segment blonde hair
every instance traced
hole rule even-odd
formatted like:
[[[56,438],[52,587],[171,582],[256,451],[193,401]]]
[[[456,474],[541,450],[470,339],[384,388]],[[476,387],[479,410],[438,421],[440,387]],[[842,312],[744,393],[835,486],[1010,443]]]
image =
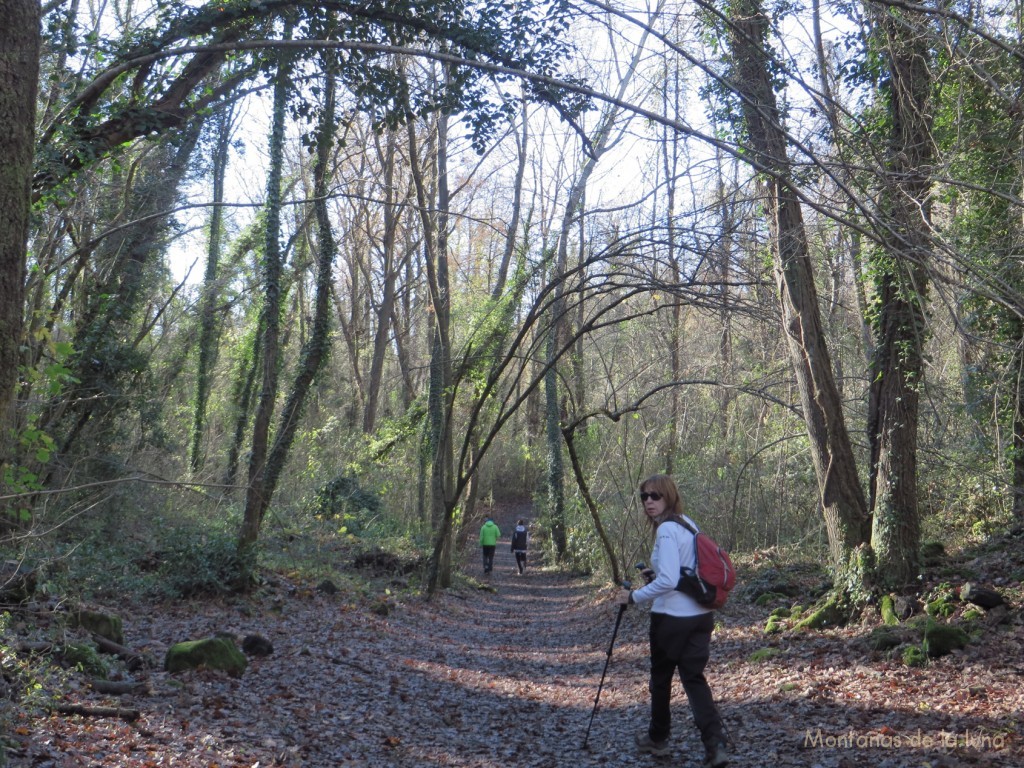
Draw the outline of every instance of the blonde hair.
[[[640,492],[655,492],[660,494],[666,503],[662,519],[672,515],[677,516],[683,516],[683,507],[678,488],[673,478],[664,474],[655,474],[644,480],[639,487]]]

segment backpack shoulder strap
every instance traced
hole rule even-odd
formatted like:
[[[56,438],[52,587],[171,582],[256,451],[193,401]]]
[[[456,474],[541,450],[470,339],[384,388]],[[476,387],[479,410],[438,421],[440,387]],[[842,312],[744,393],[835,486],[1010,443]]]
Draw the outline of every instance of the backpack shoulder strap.
[[[664,520],[674,522],[682,526],[688,531],[696,536],[699,532],[682,517],[677,515],[670,515]]]
[[[698,535],[699,531],[692,525],[687,522],[683,517],[676,515],[669,515],[663,522],[671,521],[677,523],[687,531],[693,535],[693,547],[694,565],[693,570],[696,571],[699,567]]]

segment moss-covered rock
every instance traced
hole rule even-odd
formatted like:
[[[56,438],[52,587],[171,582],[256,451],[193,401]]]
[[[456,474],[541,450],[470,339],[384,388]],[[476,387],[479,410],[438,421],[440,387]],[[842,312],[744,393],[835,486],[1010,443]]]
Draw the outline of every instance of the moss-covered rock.
[[[959,627],[954,625],[931,622],[925,628],[922,641],[925,650],[930,658],[936,658],[950,654],[954,651],[965,647],[969,643],[970,638],[966,631]]]
[[[789,599],[787,596],[781,593],[769,591],[762,594],[755,599],[754,603],[759,606],[763,607],[785,601]]]
[[[904,633],[895,628],[888,626],[876,627],[865,639],[864,643],[870,650],[877,651],[886,651],[897,647],[907,641]]]
[[[925,604],[925,613],[932,617],[939,618],[947,618],[951,616],[956,612],[957,606],[956,599],[952,594],[944,593]]]
[[[794,629],[801,630],[813,630],[845,625],[850,617],[850,610],[841,601],[834,598],[829,598],[819,607],[813,610],[795,625]]]
[[[890,626],[898,625],[900,621],[895,608],[895,600],[894,596],[890,594],[886,594],[881,599],[879,608],[883,624]]]
[[[961,617],[964,622],[975,622],[984,618],[984,613],[980,609],[970,608],[965,610]]]
[[[124,644],[123,622],[119,616],[98,611],[85,609],[78,609],[71,612],[68,622],[71,627],[79,627],[120,645]]]
[[[782,633],[786,627],[785,622],[777,616],[771,616],[766,623],[764,630],[764,633],[769,635]]]
[[[222,670],[234,677],[240,677],[246,669],[247,659],[230,637],[220,636],[211,638],[177,643],[169,648],[165,660],[165,669],[170,673],[202,667]]]
[[[83,672],[101,679],[106,679],[109,673],[109,667],[93,645],[84,644],[71,644],[64,647],[62,651],[62,657],[68,665],[81,668]]]

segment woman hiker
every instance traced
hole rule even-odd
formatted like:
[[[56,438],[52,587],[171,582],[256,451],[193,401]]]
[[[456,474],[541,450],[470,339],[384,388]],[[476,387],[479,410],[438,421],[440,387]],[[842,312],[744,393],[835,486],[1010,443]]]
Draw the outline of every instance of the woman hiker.
[[[694,535],[677,521],[682,517],[682,504],[676,484],[668,475],[654,475],[641,483],[639,496],[646,516],[655,531],[655,541],[651,559],[652,572],[644,572],[650,583],[634,591],[620,590],[614,601],[620,605],[651,603],[650,624],[650,720],[648,728],[635,737],[638,750],[657,756],[665,756],[671,752],[668,742],[671,731],[671,691],[673,675],[678,671],[705,749],[704,768],[721,768],[728,763],[722,722],[704,673],[710,654],[710,642],[714,624],[714,613],[677,589],[681,565],[694,563]]]

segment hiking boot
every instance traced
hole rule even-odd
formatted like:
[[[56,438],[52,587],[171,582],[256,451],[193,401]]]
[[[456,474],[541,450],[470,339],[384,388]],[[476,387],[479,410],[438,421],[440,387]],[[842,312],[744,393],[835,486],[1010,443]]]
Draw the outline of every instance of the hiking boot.
[[[705,760],[703,764],[703,768],[724,768],[728,763],[728,756],[726,750],[725,745],[720,743],[712,749],[707,752]]]
[[[639,751],[648,753],[655,756],[665,756],[669,755],[671,751],[667,741],[656,741],[650,738],[649,733],[645,731],[636,735],[635,740],[636,745]]]

